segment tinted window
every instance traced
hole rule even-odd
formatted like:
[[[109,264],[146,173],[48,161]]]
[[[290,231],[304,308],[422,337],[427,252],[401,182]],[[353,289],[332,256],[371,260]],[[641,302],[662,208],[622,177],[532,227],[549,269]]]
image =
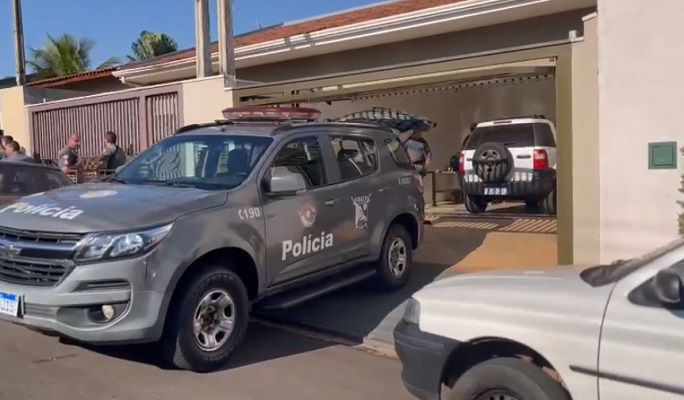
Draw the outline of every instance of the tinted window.
[[[54,189],[72,184],[71,180],[59,171],[51,170],[46,168],[24,167],[6,164],[0,166],[0,194],[5,195],[27,195]]]
[[[373,140],[368,139],[341,137],[332,137],[331,142],[335,158],[340,171],[342,181],[349,180],[371,174],[376,171],[378,167],[376,147]]]
[[[213,135],[179,135],[162,141],[141,154],[119,173],[116,178],[126,183],[141,184],[158,184],[174,186],[193,186],[204,189],[225,189],[235,187],[245,180],[273,139],[265,137]]]
[[[320,145],[316,138],[306,138],[295,140],[287,144],[279,151],[273,163],[273,166],[285,166],[293,168],[301,172],[310,187],[315,187],[323,185],[327,183]]]
[[[405,148],[403,144],[397,139],[391,140],[386,140],[387,148],[395,163],[399,167],[405,169],[415,169],[409,158]]]
[[[550,126],[544,123],[534,123],[532,124],[525,123],[521,124],[514,124],[498,125],[476,128],[466,144],[465,149],[469,150],[473,150],[482,144],[488,142],[496,142],[505,144],[508,147],[532,147],[536,146],[551,147],[555,147],[555,141]]]

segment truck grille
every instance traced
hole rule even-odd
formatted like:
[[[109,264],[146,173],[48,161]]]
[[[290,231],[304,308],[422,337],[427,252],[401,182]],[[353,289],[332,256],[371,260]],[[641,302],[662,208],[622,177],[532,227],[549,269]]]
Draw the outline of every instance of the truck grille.
[[[18,241],[45,244],[52,244],[70,246],[74,246],[84,236],[79,234],[68,234],[48,232],[44,232],[20,230],[0,227],[0,239],[4,239],[12,241]]]
[[[54,286],[59,283],[69,270],[66,264],[38,263],[22,260],[9,260],[4,257],[0,259],[0,280],[11,283],[34,286]]]
[[[20,230],[0,227],[0,281],[16,284],[35,286],[56,286],[69,273],[73,265],[72,259],[78,243],[84,235]]]

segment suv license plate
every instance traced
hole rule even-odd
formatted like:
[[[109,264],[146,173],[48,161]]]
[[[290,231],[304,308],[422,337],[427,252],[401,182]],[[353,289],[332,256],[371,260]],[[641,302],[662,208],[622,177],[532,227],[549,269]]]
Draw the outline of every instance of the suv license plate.
[[[19,296],[15,294],[0,292],[0,314],[8,315],[14,317],[19,317],[19,307],[20,303]]]
[[[507,187],[485,187],[484,192],[485,195],[503,195],[503,196],[507,195]]]

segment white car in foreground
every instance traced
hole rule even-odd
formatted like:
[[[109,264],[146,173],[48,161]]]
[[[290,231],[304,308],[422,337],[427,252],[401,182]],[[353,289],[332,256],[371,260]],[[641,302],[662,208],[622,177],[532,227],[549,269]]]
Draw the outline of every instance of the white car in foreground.
[[[403,364],[402,378],[408,390],[421,399],[488,400],[645,400],[684,399],[684,240],[680,240],[636,260],[589,268],[560,267],[543,271],[504,271],[467,275],[438,281],[417,292],[409,302],[403,319],[395,329],[396,350]]]

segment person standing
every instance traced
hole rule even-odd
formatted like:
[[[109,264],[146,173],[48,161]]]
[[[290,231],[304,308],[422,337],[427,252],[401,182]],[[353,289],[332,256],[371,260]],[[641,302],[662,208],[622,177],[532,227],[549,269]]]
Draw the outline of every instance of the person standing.
[[[126,155],[122,148],[117,145],[117,135],[111,131],[105,132],[105,147],[102,153],[102,167],[107,170],[113,170],[125,164],[126,160]]]
[[[2,160],[6,161],[23,162],[28,162],[33,163],[34,161],[32,158],[20,152],[20,146],[18,142],[12,141],[4,146],[6,157]]]
[[[58,166],[63,172],[67,173],[71,169],[77,166],[79,161],[78,150],[80,147],[80,137],[77,133],[73,133],[69,138],[68,144],[58,153],[57,160]]]
[[[3,135],[0,140],[0,148],[1,146],[0,155],[0,159],[3,158],[7,157],[7,149],[8,145],[14,141],[12,136],[10,135]]]
[[[423,178],[427,173],[427,167],[431,165],[432,161],[432,154],[428,142],[422,137],[422,133],[428,129],[424,127],[417,127],[410,137],[405,143],[406,150],[411,161]]]

